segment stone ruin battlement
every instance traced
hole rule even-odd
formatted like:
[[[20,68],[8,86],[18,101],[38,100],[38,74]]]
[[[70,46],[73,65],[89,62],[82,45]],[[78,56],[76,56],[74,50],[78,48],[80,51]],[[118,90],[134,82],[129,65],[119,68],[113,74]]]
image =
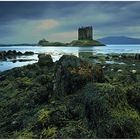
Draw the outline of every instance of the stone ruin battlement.
[[[92,26],[88,26],[86,27],[80,27],[78,30],[78,40],[92,40],[93,38],[93,33],[92,29],[93,31]]]

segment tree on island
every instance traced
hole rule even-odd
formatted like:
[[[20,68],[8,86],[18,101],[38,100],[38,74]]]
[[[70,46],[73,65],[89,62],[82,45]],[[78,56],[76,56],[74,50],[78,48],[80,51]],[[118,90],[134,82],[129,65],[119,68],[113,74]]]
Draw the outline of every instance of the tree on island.
[[[46,46],[47,42],[48,43],[50,42],[45,39],[43,39],[39,41],[38,44],[38,45],[42,46]]]

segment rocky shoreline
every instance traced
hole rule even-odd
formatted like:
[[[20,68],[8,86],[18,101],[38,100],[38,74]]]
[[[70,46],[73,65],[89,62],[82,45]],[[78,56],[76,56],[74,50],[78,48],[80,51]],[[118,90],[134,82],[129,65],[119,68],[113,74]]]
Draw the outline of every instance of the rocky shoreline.
[[[140,54],[111,54],[103,55],[99,54],[94,56],[89,53],[79,53],[79,58],[71,55],[64,55],[57,61],[54,63],[50,55],[40,54],[38,55],[39,61],[33,64],[13,69],[0,73],[0,115],[0,134],[1,138],[69,138],[135,138],[140,138],[140,86]],[[108,61],[113,61],[118,63],[105,63]],[[124,62],[124,64],[118,64],[120,62]]]
[[[19,51],[13,50],[14,51],[10,50],[8,51],[0,51],[0,60],[2,60],[6,61],[8,59],[16,58],[17,56],[30,55],[34,55],[34,52],[28,51],[27,51],[23,53]]]

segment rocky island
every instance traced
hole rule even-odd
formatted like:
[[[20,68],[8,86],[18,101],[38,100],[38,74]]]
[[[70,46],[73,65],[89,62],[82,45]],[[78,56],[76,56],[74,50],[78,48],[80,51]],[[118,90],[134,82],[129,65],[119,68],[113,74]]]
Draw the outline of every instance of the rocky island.
[[[67,44],[66,43],[56,42],[50,42],[44,39],[43,39],[39,41],[38,44],[40,46],[66,46]]]
[[[70,46],[81,46],[79,47],[86,46],[104,46],[106,45],[98,41],[94,40],[75,40],[68,44]]]
[[[106,45],[98,41],[94,40],[93,39],[92,27],[90,26],[88,27],[82,27],[78,29],[78,40],[75,40],[69,43],[54,42],[50,42],[44,39],[40,40],[38,43],[39,46],[81,46],[79,47],[86,46],[104,46]]]

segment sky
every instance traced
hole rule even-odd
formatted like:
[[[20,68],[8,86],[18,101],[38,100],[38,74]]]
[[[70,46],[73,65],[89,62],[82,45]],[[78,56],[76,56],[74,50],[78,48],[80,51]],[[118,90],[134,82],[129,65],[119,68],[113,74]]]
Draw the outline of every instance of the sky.
[[[140,1],[97,1],[39,1],[8,1],[0,1],[0,44],[15,43],[37,43],[41,39],[45,38],[47,40],[52,41],[69,42],[73,40],[76,40],[78,35],[77,31],[79,27],[86,26],[93,26],[93,35],[94,39],[98,39],[103,37],[112,36],[124,36],[136,38],[140,38]]]

